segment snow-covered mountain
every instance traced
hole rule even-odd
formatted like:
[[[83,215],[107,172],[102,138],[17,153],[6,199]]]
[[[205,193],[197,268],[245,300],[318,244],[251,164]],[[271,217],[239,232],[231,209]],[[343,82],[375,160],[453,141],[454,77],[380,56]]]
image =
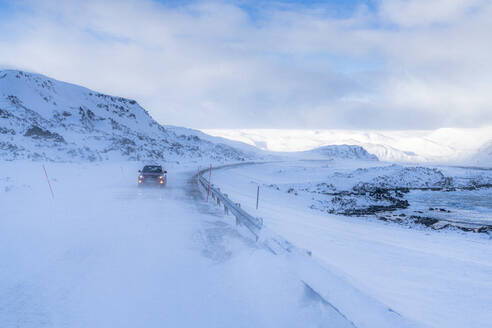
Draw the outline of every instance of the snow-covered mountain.
[[[37,74],[14,70],[0,70],[0,158],[9,160],[18,159],[32,159],[61,161],[84,160],[94,161],[112,159],[173,161],[206,158],[216,161],[238,161],[254,157],[256,148],[220,138],[208,136],[201,132],[182,128],[160,125],[134,100],[102,94],[76,85],[62,82]]]
[[[342,159],[372,161],[377,161],[378,157],[367,152],[363,147],[355,145],[330,145],[316,148],[308,151],[298,152],[294,154],[305,159]]]

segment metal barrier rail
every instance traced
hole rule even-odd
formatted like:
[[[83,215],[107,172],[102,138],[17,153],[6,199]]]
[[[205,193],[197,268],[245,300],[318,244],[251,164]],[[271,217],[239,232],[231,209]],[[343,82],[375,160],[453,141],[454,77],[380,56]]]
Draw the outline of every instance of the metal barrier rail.
[[[213,200],[217,201],[217,205],[223,205],[225,213],[228,214],[229,210],[236,218],[236,224],[240,224],[244,226],[250,230],[254,235],[258,241],[260,235],[260,231],[263,226],[263,222],[262,218],[252,216],[245,211],[241,208],[239,203],[236,203],[229,199],[228,195],[221,193],[220,188],[216,187],[212,184],[209,185],[209,181],[201,175],[208,170],[204,170],[198,173],[199,184],[207,191],[209,190]]]

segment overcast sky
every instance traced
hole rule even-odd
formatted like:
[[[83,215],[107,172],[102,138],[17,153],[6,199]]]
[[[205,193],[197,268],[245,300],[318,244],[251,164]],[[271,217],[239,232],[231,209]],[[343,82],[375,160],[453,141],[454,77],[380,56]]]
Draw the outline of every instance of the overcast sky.
[[[157,1],[153,0],[83,1],[0,1],[0,68],[21,68],[103,92],[135,99],[161,123],[198,128],[247,128],[430,129],[442,127],[475,127],[492,124],[492,0],[421,0],[245,1]]]

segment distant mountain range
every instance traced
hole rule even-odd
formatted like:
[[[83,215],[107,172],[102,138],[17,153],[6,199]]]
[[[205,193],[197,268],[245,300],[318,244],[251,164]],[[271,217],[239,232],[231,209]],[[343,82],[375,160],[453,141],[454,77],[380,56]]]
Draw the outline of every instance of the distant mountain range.
[[[356,145],[360,146],[383,161],[405,163],[458,163],[463,164],[481,162],[485,160],[482,155],[486,151],[482,145],[488,140],[492,140],[492,125],[491,127],[469,128],[443,128],[435,130],[409,131],[378,131],[344,130],[290,130],[268,129],[239,129],[233,130],[225,129],[203,130],[205,133],[247,143],[268,151],[284,151],[288,152],[303,151],[329,145]]]

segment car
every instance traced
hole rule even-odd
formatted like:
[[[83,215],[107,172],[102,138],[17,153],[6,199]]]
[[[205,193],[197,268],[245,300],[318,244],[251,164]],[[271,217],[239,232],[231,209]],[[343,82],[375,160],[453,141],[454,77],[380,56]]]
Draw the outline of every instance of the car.
[[[163,170],[162,166],[158,165],[145,165],[142,170],[139,170],[138,182],[138,186],[149,185],[157,185],[162,187],[166,184],[167,180],[167,171]]]

